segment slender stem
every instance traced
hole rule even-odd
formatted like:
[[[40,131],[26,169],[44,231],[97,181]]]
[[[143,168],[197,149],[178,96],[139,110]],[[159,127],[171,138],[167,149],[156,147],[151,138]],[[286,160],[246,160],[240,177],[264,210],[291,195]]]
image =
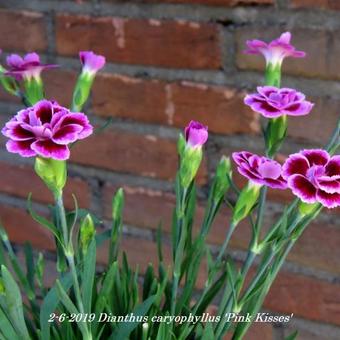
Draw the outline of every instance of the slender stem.
[[[187,188],[183,188],[182,197],[180,198],[180,202],[177,213],[178,214],[177,229],[177,233],[179,233],[179,240],[176,239],[174,265],[173,279],[172,288],[171,314],[174,315],[176,307],[176,304],[178,289],[181,273],[180,274],[181,269],[182,259],[185,245],[185,241],[187,236],[187,231],[185,223],[185,209],[187,193]]]
[[[64,205],[63,203],[62,192],[61,192],[55,195],[55,197],[56,204],[58,211],[58,216],[60,220],[60,225],[62,229],[64,245],[67,247],[68,243],[68,231],[66,217]]]
[[[67,257],[72,275],[74,284],[74,288],[77,302],[79,310],[80,313],[84,313],[84,309],[83,305],[80,291],[80,287],[77,274],[76,268],[73,255],[68,255]]]
[[[222,259],[227,247],[233,233],[237,225],[238,224],[234,224],[232,222],[227,233],[226,237],[222,246],[220,249],[219,254],[218,254],[216,262],[219,263]]]
[[[72,243],[72,239],[69,238],[65,210],[62,196],[62,192],[59,192],[55,198],[57,207],[64,240],[64,244],[66,248],[66,253],[65,255],[68,261],[73,280],[74,290],[77,303],[78,307],[80,313],[84,313],[84,309],[82,300],[81,295],[77,272],[74,259],[74,253]],[[93,338],[87,329],[87,333],[88,339]]]

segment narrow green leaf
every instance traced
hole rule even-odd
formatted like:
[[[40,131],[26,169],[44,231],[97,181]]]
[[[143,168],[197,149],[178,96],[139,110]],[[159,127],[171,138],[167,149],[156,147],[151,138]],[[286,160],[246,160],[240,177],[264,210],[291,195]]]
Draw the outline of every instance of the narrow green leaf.
[[[5,266],[1,266],[1,272],[5,289],[5,299],[8,310],[9,315],[14,326],[18,334],[21,338],[29,340],[30,338],[25,321],[24,317],[22,300],[20,290],[17,284],[11,274]]]
[[[57,293],[57,288],[56,283],[49,291],[45,297],[42,304],[40,312],[40,316],[41,338],[43,340],[50,340],[50,329],[51,323],[47,321],[49,320],[51,314],[55,311],[57,307],[60,302],[60,299]],[[72,285],[72,278],[71,273],[67,273],[65,276],[60,279],[60,284],[63,286],[64,290],[70,289]]]
[[[17,335],[15,330],[13,326],[1,306],[0,309],[0,330],[3,335],[4,339],[9,340],[11,339],[12,340],[16,339]]]
[[[28,211],[33,219],[37,222],[51,231],[61,244],[62,244],[59,237],[59,232],[53,223],[52,223],[43,217],[34,212],[34,211],[32,208],[32,203],[31,198],[32,194],[30,193],[28,197],[27,203],[27,207]]]
[[[84,267],[82,280],[82,284],[83,300],[85,313],[91,313],[92,294],[95,276],[96,266],[96,245],[93,239],[88,248],[86,259],[84,263]]]
[[[79,312],[77,308],[72,301],[64,289],[62,285],[58,279],[56,282],[57,292],[60,300],[70,314],[73,313],[78,314]],[[87,328],[85,323],[81,322],[77,323],[77,325],[79,328],[84,338],[86,339],[87,333]]]
[[[284,338],[286,339],[283,340],[294,340],[296,339],[298,335],[298,331],[296,331],[294,332],[288,336]]]
[[[135,321],[137,322],[123,322],[118,324],[118,326],[111,335],[109,339],[110,340],[123,340],[128,339],[130,334],[134,331],[134,329],[138,326],[139,322]],[[154,296],[151,296],[142,303],[135,308],[132,313],[137,317],[140,317],[145,316],[153,303],[156,297],[156,295],[152,295]]]

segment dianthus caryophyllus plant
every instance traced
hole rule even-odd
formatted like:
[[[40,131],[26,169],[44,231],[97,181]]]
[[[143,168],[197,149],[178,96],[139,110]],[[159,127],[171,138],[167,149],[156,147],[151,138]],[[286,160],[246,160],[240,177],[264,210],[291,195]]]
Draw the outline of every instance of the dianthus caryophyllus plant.
[[[232,161],[224,155],[219,162],[211,182],[203,219],[198,230],[194,230],[196,195],[195,183],[209,135],[207,126],[194,120],[187,125],[178,140],[178,168],[175,183],[176,202],[173,213],[171,236],[171,258],[168,263],[163,253],[163,242],[161,226],[157,231],[158,264],[157,271],[151,263],[144,274],[130,266],[128,261],[129,253],[122,255],[119,247],[123,232],[124,191],[120,188],[114,196],[112,203],[112,229],[100,228],[101,220],[89,211],[79,208],[75,197],[75,210],[66,211],[63,201],[63,193],[67,180],[67,162],[72,152],[72,145],[93,134],[93,126],[83,110],[96,74],[105,65],[105,58],[90,51],[82,51],[79,55],[82,66],[69,107],[63,107],[53,100],[45,98],[40,72],[55,66],[42,64],[38,55],[31,53],[25,57],[11,56],[8,61],[10,69],[0,68],[1,83],[8,92],[21,97],[26,106],[10,119],[1,130],[6,139],[7,150],[17,156],[34,158],[36,173],[50,190],[56,202],[50,208],[50,219],[33,211],[30,195],[27,208],[33,219],[55,236],[56,278],[51,287],[45,284],[44,255],[40,252],[36,257],[30,245],[25,248],[26,269],[20,265],[4,228],[0,225],[0,336],[5,339],[121,339],[150,340],[221,339],[229,332],[234,340],[242,339],[252,322],[231,322],[230,313],[255,315],[259,310],[287,255],[307,226],[322,210],[340,206],[340,155],[335,155],[340,144],[339,123],[327,147],[302,151],[289,155],[283,163],[274,159],[284,140],[291,116],[308,116],[314,105],[295,89],[280,88],[281,65],[285,57],[304,57],[304,52],[296,50],[290,43],[291,33],[285,33],[269,44],[258,40],[249,41],[247,53],[264,55],[266,60],[266,82],[257,88],[257,93],[246,96],[245,104],[265,119],[264,134],[265,152],[240,151],[232,153]],[[269,227],[263,229],[268,187],[271,190],[289,190],[297,197],[283,211],[281,217]],[[245,259],[239,268],[227,253],[229,242],[236,228],[250,228],[251,237]],[[222,205],[231,210],[230,223],[225,226],[226,234],[221,247],[216,253],[209,247],[207,239],[218,214],[225,214]],[[97,254],[104,241],[108,244],[106,266],[96,267]],[[219,302],[217,315],[207,320],[201,317],[215,301]],[[236,166],[237,172],[248,182],[239,189],[233,178],[232,163]],[[207,269],[202,291],[196,291],[202,267]],[[109,322],[103,322],[104,315],[109,315]],[[255,262],[255,268],[250,276],[249,272]],[[139,278],[143,274],[143,284]]]

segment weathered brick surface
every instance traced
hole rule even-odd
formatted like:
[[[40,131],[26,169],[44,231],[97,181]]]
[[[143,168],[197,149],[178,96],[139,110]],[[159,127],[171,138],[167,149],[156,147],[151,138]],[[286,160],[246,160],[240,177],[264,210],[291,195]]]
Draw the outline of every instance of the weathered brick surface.
[[[338,284],[332,284],[314,279],[305,277],[301,275],[296,275],[286,272],[281,272],[278,276],[267,297],[264,306],[267,308],[290,315],[292,312],[295,315],[307,318],[311,320],[318,320],[339,325],[340,323],[339,315],[340,311],[340,290]]]
[[[292,8],[308,8],[336,10],[340,10],[340,4],[338,0],[290,0],[290,4]]]
[[[262,5],[267,5],[274,4],[274,0],[135,0],[132,2],[141,3],[162,3],[185,4],[197,4],[211,6],[220,6],[231,7],[239,6]],[[104,1],[113,2],[124,2],[124,0],[106,0]]]
[[[43,182],[35,173],[31,166],[23,165],[14,165],[0,162],[0,192],[27,199],[29,193],[32,193],[32,200],[44,203],[53,203],[53,197]],[[79,206],[83,208],[88,208],[90,203],[90,194],[88,184],[80,179],[74,178],[69,178],[67,185],[65,188],[65,193],[64,198],[66,207],[71,209],[74,208],[74,202],[72,196],[73,193],[77,198]]]
[[[85,165],[89,165],[119,172],[123,172],[155,178],[166,179],[173,179],[175,175],[177,167],[177,160],[176,143],[170,140],[157,137],[153,135],[141,135],[115,130],[117,131],[105,131],[99,135],[95,135],[74,146],[71,161]],[[199,182],[201,184],[205,182],[206,174],[206,169],[204,161],[200,170]]]
[[[51,232],[37,224],[31,217],[29,214],[22,209],[4,205],[5,204],[1,204],[0,209],[1,223],[5,228],[8,234],[11,241],[15,243],[22,244],[26,242],[30,242],[34,247],[41,249],[54,250],[54,241],[53,236]]]
[[[199,69],[218,69],[221,65],[221,57],[219,45],[219,30],[217,26],[209,24],[181,21],[167,21],[112,18],[107,17],[95,18],[84,16],[58,15],[56,21],[56,41],[58,54],[73,56],[77,54],[79,50],[93,49],[97,52],[104,54],[109,61],[120,63]],[[161,45],[162,53],[158,53]]]
[[[44,81],[45,87],[46,98],[52,100],[56,100],[58,103],[67,107],[70,107],[72,100],[73,91],[75,86],[77,77],[77,73],[73,71],[68,71],[58,68],[59,69],[54,69],[44,72],[42,76]],[[79,62],[79,70],[80,68],[80,60]]]
[[[0,9],[0,43],[1,49],[11,51],[15,50],[28,52],[33,50],[42,51],[46,50],[47,45],[46,36],[46,28],[43,14],[38,12],[18,11],[9,11]]]
[[[120,117],[153,123],[166,124],[183,127],[192,119],[198,120],[208,125],[210,131],[225,134],[248,132],[259,132],[258,115],[249,110],[242,104],[245,93],[231,88],[188,82],[182,82],[168,83],[156,80],[146,80],[118,75],[103,75],[97,79],[94,89],[93,102],[94,110],[98,115]]]

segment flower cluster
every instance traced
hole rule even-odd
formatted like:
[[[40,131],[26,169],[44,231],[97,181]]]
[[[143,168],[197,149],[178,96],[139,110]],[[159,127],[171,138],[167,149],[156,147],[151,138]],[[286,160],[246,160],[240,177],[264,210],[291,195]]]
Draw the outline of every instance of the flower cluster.
[[[328,208],[334,208],[340,205],[340,155],[336,155],[332,157],[325,150],[319,149],[315,149],[313,150],[304,150],[299,153],[290,155],[283,166],[282,176],[287,180],[288,186],[296,196],[298,196],[304,203],[314,203],[318,202]]]
[[[52,158],[58,160],[65,160],[69,158],[70,152],[68,145],[80,139],[86,138],[92,133],[93,129],[89,122],[87,117],[82,113],[77,113],[71,112],[66,108],[53,101],[43,100],[30,107],[19,111],[16,116],[9,121],[2,130],[3,135],[9,138],[6,145],[8,152],[17,153],[24,157],[29,157],[40,156],[46,158]]]
[[[277,162],[268,158],[259,156],[246,151],[233,153],[233,158],[238,168],[239,173],[254,183],[277,189],[285,189],[288,187],[298,197],[304,202],[312,204],[318,202],[328,208],[334,208],[340,206],[340,155],[330,156],[327,151],[320,149],[303,150],[299,153],[290,155],[282,166]]]

